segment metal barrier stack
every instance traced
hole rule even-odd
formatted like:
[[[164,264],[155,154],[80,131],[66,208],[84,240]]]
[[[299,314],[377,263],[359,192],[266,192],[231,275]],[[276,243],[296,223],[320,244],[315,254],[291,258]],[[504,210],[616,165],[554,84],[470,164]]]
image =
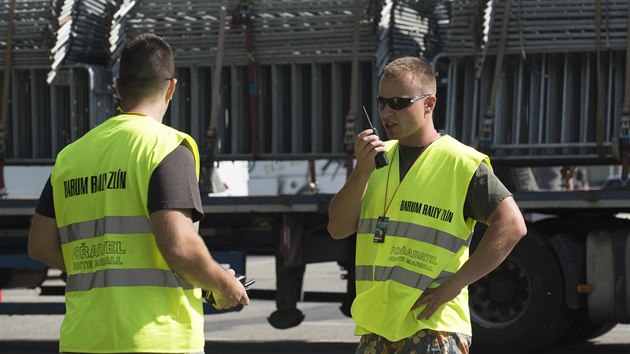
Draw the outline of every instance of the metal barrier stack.
[[[448,61],[447,87],[445,114],[445,130],[471,145],[485,149],[498,162],[523,165],[584,164],[608,164],[618,159],[618,138],[622,135],[621,126],[624,91],[624,85],[628,20],[628,1],[602,1],[599,8],[594,1],[544,1],[527,0],[517,1],[502,0],[498,1],[464,1],[458,11],[453,13],[445,51],[437,61]],[[474,8],[490,15],[485,26],[477,26],[468,12]],[[469,44],[473,38],[482,38],[478,47]],[[511,7],[507,18],[504,10],[509,4]],[[474,28],[475,32],[466,32],[466,28]]]
[[[78,63],[96,65],[105,65],[109,57],[107,45],[108,33],[107,28],[108,20],[113,9],[106,0],[55,0],[55,4],[57,9],[56,18],[56,30],[55,43],[51,50],[52,62],[47,80],[48,84],[52,82],[60,65]]]
[[[181,1],[85,0],[19,1],[16,27],[26,31],[13,49],[15,64],[12,68],[10,130],[7,135],[9,163],[50,163],[60,149],[112,114],[115,103],[112,81],[117,74],[117,59],[125,39],[140,32],[153,32],[165,38],[174,50],[177,68],[178,89],[165,119],[166,123],[191,134],[201,145],[205,144],[212,109],[218,109],[216,156],[217,160],[333,158],[345,156],[344,125],[350,106],[355,0],[331,0],[312,2],[279,0],[227,1],[227,21],[219,23],[220,1],[194,0]],[[402,55],[429,55],[438,45],[430,34],[440,31],[437,18],[446,16],[445,0],[437,0],[420,5],[416,1],[362,0],[359,25],[357,94],[356,113],[363,104],[377,117],[376,97],[378,72],[390,58]],[[220,25],[225,29],[220,88],[217,107],[211,108],[215,61],[218,51]],[[0,42],[7,24],[0,19]],[[20,60],[37,53],[37,60]],[[360,117],[356,119],[357,129],[363,128]],[[433,10],[441,3],[441,10]]]
[[[13,52],[12,61],[12,67],[24,67],[28,68],[39,67],[46,67],[50,65],[49,53],[54,36],[54,30],[51,26],[52,14],[50,6],[50,1],[38,0],[16,0],[12,41]],[[2,0],[0,3],[0,69],[4,70],[5,63],[3,59],[7,48],[10,5],[11,0]]]
[[[127,37],[142,32],[153,32],[166,38],[173,47],[177,65],[178,88],[165,122],[189,133],[204,146],[212,112],[216,110],[216,160],[341,158],[348,153],[344,142],[349,112],[360,112],[364,104],[373,118],[378,116],[375,101],[380,71],[389,60],[400,55],[421,55],[433,60],[440,74],[440,98],[437,112],[444,130],[467,143],[487,150],[495,158],[526,164],[538,158],[543,164],[566,159],[601,162],[613,160],[620,131],[623,102],[628,1],[610,0],[605,2],[549,0],[542,3],[536,0],[437,0],[421,2],[409,0],[360,0],[357,49],[358,75],[352,83],[355,0],[329,0],[313,2],[278,0],[227,0],[225,23],[219,23],[221,3],[198,0],[175,1],[171,0],[82,0],[32,1],[16,0],[9,127],[7,155],[10,162],[51,161],[59,150],[113,113],[115,102],[112,80],[117,74],[117,58]],[[215,71],[220,29],[224,28],[221,71]],[[216,72],[222,73],[218,93],[212,91]],[[0,42],[9,24],[0,16]],[[352,87],[356,87],[356,107],[350,107]],[[364,128],[359,115],[353,122],[357,130]],[[3,0],[0,11],[6,13],[9,1]],[[218,94],[216,107],[212,107],[212,94]]]

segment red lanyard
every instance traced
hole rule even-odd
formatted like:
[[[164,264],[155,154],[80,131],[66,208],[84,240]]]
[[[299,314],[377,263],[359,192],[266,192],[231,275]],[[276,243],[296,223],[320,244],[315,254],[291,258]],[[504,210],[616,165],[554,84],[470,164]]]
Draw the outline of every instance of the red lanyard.
[[[398,185],[395,190],[388,204],[387,200],[387,196],[389,188],[389,184],[391,168],[393,164],[392,162],[390,165],[389,163],[387,178],[386,183],[386,187],[384,203],[384,209],[383,216],[385,216],[402,182],[403,181],[399,181]],[[396,155],[398,152],[399,147],[397,143],[392,159],[396,158]]]

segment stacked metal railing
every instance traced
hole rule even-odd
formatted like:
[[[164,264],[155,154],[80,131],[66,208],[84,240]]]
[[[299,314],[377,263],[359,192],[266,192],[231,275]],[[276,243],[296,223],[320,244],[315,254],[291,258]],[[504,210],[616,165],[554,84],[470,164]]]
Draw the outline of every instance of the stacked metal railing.
[[[445,52],[441,54],[449,59],[445,130],[471,145],[487,149],[496,161],[517,164],[567,164],[571,163],[604,164],[615,160],[616,139],[620,136],[624,90],[624,77],[630,69],[625,66],[629,2],[612,0],[601,3],[601,8],[597,8],[594,1],[546,1],[524,0],[512,2],[505,34],[505,47],[499,45],[507,0],[494,1],[462,2],[467,8],[454,11]],[[473,26],[472,17],[465,12],[486,6],[492,5],[487,26]],[[489,34],[478,46],[469,44],[471,38],[484,38],[485,33]],[[498,65],[498,86],[494,85]],[[489,139],[484,142],[484,134],[490,132]],[[474,32],[466,32],[465,28],[476,28]],[[492,94],[496,94],[496,102],[491,101]]]
[[[354,0],[296,1],[283,0],[227,1],[227,20],[219,24],[220,2],[201,0],[75,0],[33,1],[17,0],[13,56],[11,135],[9,158],[52,158],[58,149],[104,119],[112,112],[114,93],[112,83],[121,46],[129,36],[142,32],[152,32],[165,37],[174,48],[179,86],[166,118],[167,123],[192,134],[203,145],[212,110],[218,109],[216,159],[283,159],[342,156],[347,152],[343,140],[350,99]],[[358,55],[359,71],[356,113],[364,104],[374,118],[379,115],[374,100],[378,90],[378,74],[392,57],[411,54],[433,58],[437,69],[448,68],[448,72],[440,72],[440,91],[438,110],[439,128],[479,148],[483,127],[491,133],[485,147],[496,158],[526,161],[537,158],[548,161],[569,157],[603,161],[612,155],[613,140],[619,133],[623,88],[628,3],[624,1],[512,0],[503,49],[499,47],[507,0],[361,0]],[[221,25],[225,30],[221,84],[217,107],[210,106]],[[5,50],[6,16],[9,0],[0,0],[0,55]],[[246,21],[251,18],[253,52],[247,50]],[[71,117],[62,124],[39,121],[43,119],[61,119],[67,114]],[[255,77],[248,77],[248,60],[253,59]],[[89,80],[97,86],[87,85],[80,80]],[[489,107],[493,92],[497,100]],[[497,60],[500,49],[506,57]],[[258,141],[258,151],[254,151],[253,141]],[[362,128],[361,119],[356,119],[358,129]],[[44,82],[56,74],[50,85]]]
[[[241,65],[247,63],[245,28],[246,17],[250,15],[253,21],[253,36],[255,43],[255,56],[257,63],[262,64],[297,62],[310,62],[323,58],[340,58],[347,61],[351,57],[354,14],[353,0],[328,0],[315,2],[266,0],[252,1],[248,8],[240,7],[240,0],[229,0],[227,8],[229,16],[226,26],[223,56],[225,62]],[[130,36],[142,32],[153,32],[165,38],[172,46],[176,54],[176,61],[181,64],[193,64],[214,63],[211,59],[215,57],[218,42],[220,1],[193,0],[184,2],[177,2],[169,0],[140,1],[129,11],[126,31]],[[369,19],[366,13],[362,18],[360,48],[359,52],[362,58],[368,58],[372,56],[375,43]]]
[[[109,57],[107,45],[108,32],[106,28],[107,20],[112,9],[107,0],[56,0],[58,10],[56,36],[55,44],[51,50],[52,62],[50,72],[47,79],[49,83],[53,80],[59,67],[64,63],[82,63],[100,65],[106,64]]]
[[[489,0],[460,0],[450,2],[450,13],[446,41],[444,44],[444,53],[451,55],[457,55],[466,54],[473,55],[478,53],[484,45],[487,24],[491,10],[488,6]]]
[[[535,0],[462,0],[451,2],[451,15],[444,55],[477,55],[482,49],[492,54],[497,52],[506,3],[510,1],[511,9],[508,16],[506,45],[504,49],[506,53],[553,52],[578,51],[591,50],[599,45],[603,49],[625,49],[628,1],[622,0],[610,0],[598,2],[591,0],[549,0],[545,1]]]
[[[53,42],[54,30],[51,25],[52,16],[49,0],[16,0],[13,31],[13,61],[13,67],[28,67],[41,66],[45,67],[50,65],[49,54],[51,46]],[[0,68],[4,68],[4,59],[8,38],[9,15],[11,0],[0,0]]]
[[[513,0],[512,9],[510,13],[508,26],[506,52],[510,53],[533,52],[557,52],[593,50],[599,46],[602,49],[626,49],[628,0],[609,0],[597,2],[592,0],[550,1],[543,2],[536,0]],[[503,20],[506,0],[494,1],[496,8],[494,12],[493,25],[490,29],[490,48],[492,52],[496,51],[500,34],[500,24]]]
[[[44,35],[26,35],[23,40],[38,40],[45,44],[15,46],[15,59],[36,47],[39,61],[13,61],[24,68],[13,73],[12,92],[26,102],[12,102],[9,158],[52,158],[59,149],[111,114],[114,94],[112,80],[117,74],[117,58],[126,39],[139,32],[153,32],[165,38],[173,47],[177,68],[178,88],[166,118],[167,123],[190,133],[203,146],[212,110],[219,109],[217,159],[245,159],[254,158],[281,159],[342,156],[346,153],[343,141],[344,121],[349,109],[354,15],[355,0],[328,0],[313,2],[281,0],[227,1],[227,21],[219,24],[220,1],[194,0],[158,0],[144,1],[122,0],[76,0],[30,1],[18,0],[20,9],[33,7],[37,2],[40,13],[37,17],[49,32]],[[385,63],[390,57],[407,54],[422,55],[433,46],[427,38],[436,22],[429,7],[420,7],[415,1],[361,0],[358,57],[359,65],[357,113],[364,104],[377,116],[373,99],[376,95],[377,77],[374,62]],[[222,83],[217,108],[210,107],[220,25],[225,28]],[[251,57],[247,49],[246,20],[252,18],[253,50]],[[257,96],[258,114],[252,114],[250,96],[252,86]],[[376,13],[393,19],[381,28],[375,20]],[[247,76],[248,59],[254,59],[255,81]],[[259,151],[253,151],[252,140],[259,140]],[[24,28],[26,20],[19,16],[17,26]],[[6,28],[6,22],[0,22],[0,31]],[[379,47],[379,43],[386,40],[388,45]],[[258,120],[256,132],[252,122]],[[425,24],[416,29],[416,22]],[[360,129],[362,120],[356,119]]]
[[[112,73],[118,72],[118,59],[122,50],[123,45],[129,37],[126,30],[127,26],[129,12],[136,6],[136,0],[118,0],[113,12],[109,26],[109,31],[107,43],[108,45],[109,60],[106,66],[111,69]]]
[[[449,1],[441,0],[429,0],[420,2],[412,0],[403,0],[399,1],[389,0],[382,0],[381,7],[376,19],[378,35],[377,47],[375,55],[377,71],[379,76],[384,67],[391,59],[412,53],[416,55],[431,58],[439,52],[444,41],[446,25],[448,21],[448,12],[445,4]]]

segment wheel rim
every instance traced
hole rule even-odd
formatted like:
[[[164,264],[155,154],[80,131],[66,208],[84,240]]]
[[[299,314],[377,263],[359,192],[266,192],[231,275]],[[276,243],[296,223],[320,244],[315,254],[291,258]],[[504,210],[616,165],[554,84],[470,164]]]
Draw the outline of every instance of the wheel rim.
[[[509,257],[498,267],[492,272],[469,286],[470,309],[473,322],[483,327],[497,329],[509,327],[523,316],[527,309],[530,299],[531,280],[525,267],[518,261]]]

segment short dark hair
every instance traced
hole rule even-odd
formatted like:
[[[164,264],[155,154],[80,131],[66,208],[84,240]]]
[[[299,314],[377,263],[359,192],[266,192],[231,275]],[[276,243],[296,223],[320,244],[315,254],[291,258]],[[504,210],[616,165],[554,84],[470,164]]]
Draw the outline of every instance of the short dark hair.
[[[118,83],[118,89],[121,100],[135,101],[154,96],[164,91],[168,85],[168,80],[174,78],[175,68],[173,54],[170,46],[164,39],[154,34],[148,33],[144,33],[135,36],[128,40],[123,49],[120,60]]]
[[[397,78],[408,73],[412,73],[413,85],[424,94],[436,94],[436,79],[435,74],[430,64],[425,60],[421,58],[408,56],[395,59],[386,65],[383,76],[390,78]]]

